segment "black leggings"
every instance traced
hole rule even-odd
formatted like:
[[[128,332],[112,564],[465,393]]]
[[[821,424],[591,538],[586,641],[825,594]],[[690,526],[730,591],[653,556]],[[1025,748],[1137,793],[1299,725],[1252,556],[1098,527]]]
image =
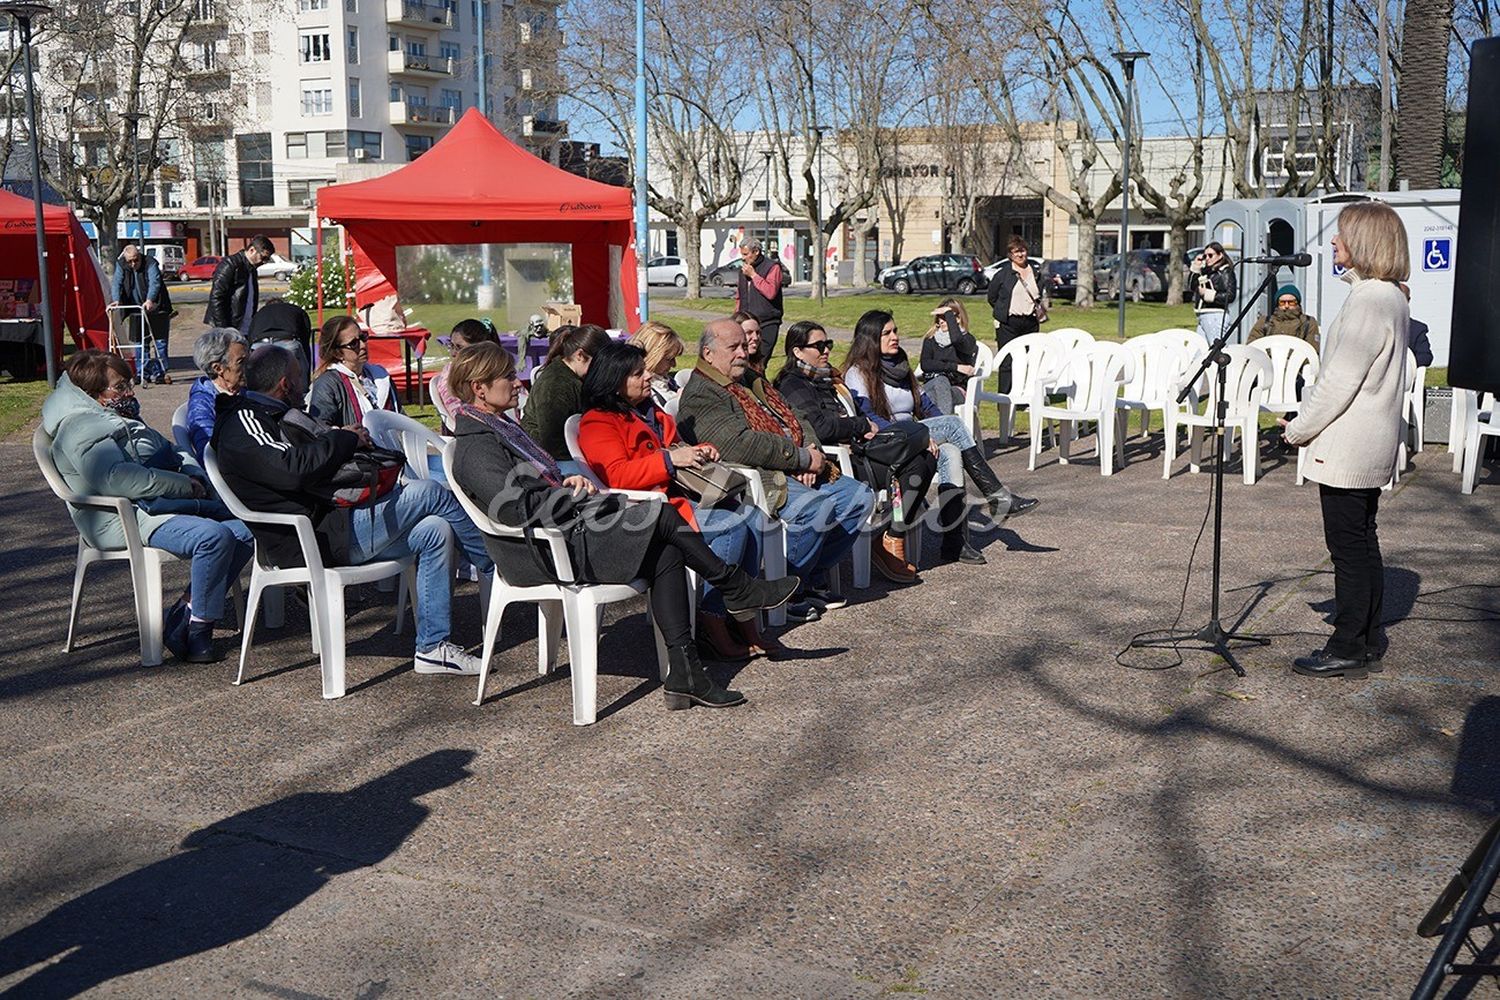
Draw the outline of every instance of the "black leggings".
[[[1014,338],[1039,331],[1039,323],[1034,315],[1011,315],[998,324],[996,330],[997,352]],[[999,392],[1009,394],[1012,388],[1011,358],[1006,358],[998,368]]]
[[[664,502],[638,575],[646,580],[651,611],[668,647],[687,645],[693,641],[689,611],[689,598],[684,568],[690,568],[707,580],[718,583],[734,571],[709,548],[698,531],[686,522],[672,505]]]

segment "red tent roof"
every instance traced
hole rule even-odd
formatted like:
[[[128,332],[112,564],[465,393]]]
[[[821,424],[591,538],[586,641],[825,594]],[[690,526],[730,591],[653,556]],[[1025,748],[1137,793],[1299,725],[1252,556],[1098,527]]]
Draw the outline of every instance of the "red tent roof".
[[[471,108],[442,139],[415,161],[379,178],[324,187],[318,193],[318,213],[341,224],[354,220],[463,221],[616,221],[634,218],[631,190],[594,181],[552,166],[508,140],[476,109]]]
[[[0,188],[0,230],[8,234],[18,232],[35,234],[35,216],[33,199]],[[44,204],[44,228],[47,233],[60,234],[70,232],[75,216],[70,209],[63,205]]]

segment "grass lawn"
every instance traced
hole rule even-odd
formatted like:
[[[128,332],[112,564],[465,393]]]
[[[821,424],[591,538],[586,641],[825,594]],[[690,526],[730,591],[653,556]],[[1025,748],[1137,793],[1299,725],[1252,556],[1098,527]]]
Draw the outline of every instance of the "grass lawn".
[[[7,375],[0,378],[0,439],[8,437],[34,420],[39,413],[42,402],[49,390],[46,380],[17,381]]]

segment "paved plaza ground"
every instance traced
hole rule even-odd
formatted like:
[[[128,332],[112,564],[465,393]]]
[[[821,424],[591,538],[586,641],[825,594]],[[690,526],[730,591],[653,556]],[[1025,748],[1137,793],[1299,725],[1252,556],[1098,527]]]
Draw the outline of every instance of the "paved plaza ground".
[[[1157,442],[1132,441],[1128,468],[1102,479],[1092,455],[1027,474],[1021,447],[995,454],[1002,479],[1044,499],[1039,511],[984,539],[989,566],[930,565],[920,586],[859,591],[852,606],[785,636],[806,658],[726,669],[752,701],[739,711],[664,712],[641,602],[611,611],[603,640],[599,723],[573,728],[567,672],[536,676],[534,614],[508,611],[487,704],[474,708],[472,681],[413,675],[410,637],[390,634],[391,595],[373,593],[350,611],[349,696],[323,702],[304,614],[258,637],[249,684],[232,687],[233,665],[140,667],[126,574],[102,568],[85,596],[79,649],[62,654],[76,533],[33,467],[28,431],[1,444],[0,629],[0,989],[18,996],[259,997],[1379,997],[1408,994],[1432,949],[1413,927],[1493,815],[1500,797],[1500,591],[1500,472],[1492,463],[1475,495],[1462,497],[1446,451],[1429,448],[1382,506],[1390,645],[1384,672],[1362,681],[1314,681],[1290,673],[1290,658],[1319,644],[1332,593],[1315,492],[1277,460],[1257,486],[1226,483],[1225,588],[1252,628],[1280,634],[1269,648],[1244,653],[1244,680],[1201,653],[1157,673],[1124,668],[1115,655],[1134,632],[1172,623],[1212,480],[1182,472],[1163,482]],[[459,586],[456,638],[479,642],[477,591]],[[187,388],[143,392],[148,418],[161,429]],[[1206,615],[1206,539],[1183,620]]]

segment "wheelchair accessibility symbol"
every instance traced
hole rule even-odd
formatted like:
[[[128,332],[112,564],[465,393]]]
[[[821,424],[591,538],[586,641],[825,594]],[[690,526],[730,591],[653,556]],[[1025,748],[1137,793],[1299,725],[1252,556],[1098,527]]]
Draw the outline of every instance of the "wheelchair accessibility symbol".
[[[1423,240],[1423,250],[1422,267],[1424,271],[1445,271],[1450,269],[1452,265],[1452,238],[1433,238]]]

